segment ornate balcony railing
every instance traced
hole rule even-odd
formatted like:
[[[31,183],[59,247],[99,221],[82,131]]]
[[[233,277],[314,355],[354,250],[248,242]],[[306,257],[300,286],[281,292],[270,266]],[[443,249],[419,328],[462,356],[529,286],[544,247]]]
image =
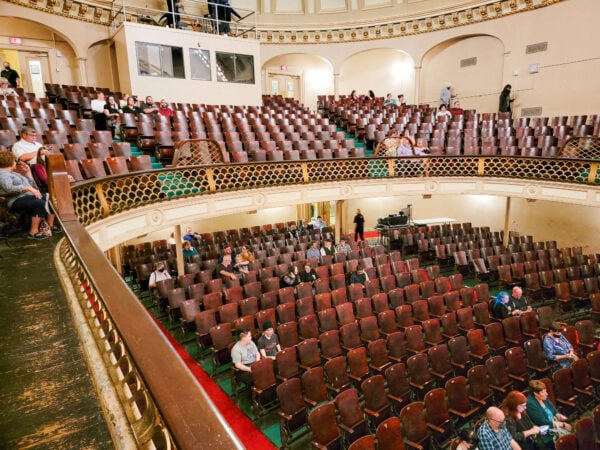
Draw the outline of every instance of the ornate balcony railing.
[[[88,181],[72,187],[75,212],[82,224],[89,225],[103,218],[145,205],[181,198],[205,195],[213,193],[269,187],[379,178],[413,179],[426,177],[435,178],[464,177],[513,178],[583,185],[600,184],[600,178],[597,172],[598,162],[594,160],[492,156],[429,156],[409,158],[361,158],[273,162],[182,167],[141,172]]]

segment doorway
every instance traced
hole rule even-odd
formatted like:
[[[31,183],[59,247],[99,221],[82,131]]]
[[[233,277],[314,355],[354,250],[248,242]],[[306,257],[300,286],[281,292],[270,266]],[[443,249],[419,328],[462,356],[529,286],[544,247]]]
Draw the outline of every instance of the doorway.
[[[293,75],[277,73],[269,73],[268,79],[269,81],[269,85],[270,95],[280,95],[286,98],[291,98],[302,102],[300,88],[301,84],[299,75]]]
[[[41,98],[45,96],[45,82],[51,82],[48,55],[48,53],[18,52],[22,54],[23,60],[21,79],[25,92],[34,92],[37,98]]]

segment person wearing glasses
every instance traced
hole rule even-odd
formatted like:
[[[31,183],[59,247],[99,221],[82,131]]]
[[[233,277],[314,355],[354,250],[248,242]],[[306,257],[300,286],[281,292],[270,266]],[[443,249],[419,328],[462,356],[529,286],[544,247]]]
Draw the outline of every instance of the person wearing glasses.
[[[573,361],[577,361],[578,359],[571,344],[562,333],[563,327],[561,323],[553,322],[550,329],[550,332],[544,337],[543,344],[544,351],[548,360],[557,362],[561,368],[566,368],[570,367]]]
[[[21,139],[14,144],[12,148],[13,153],[18,162],[24,162],[31,166],[37,163],[38,152],[41,148],[41,154],[45,156],[46,152],[41,143],[36,140],[38,133],[32,127],[24,126],[21,130],[20,135]]]
[[[504,399],[500,407],[506,418],[506,427],[523,450],[541,450],[547,447],[537,438],[549,431],[549,427],[545,426],[540,427],[534,424],[531,420],[526,411],[526,406],[527,398],[520,392],[515,390],[508,393]]]
[[[486,419],[477,430],[478,442],[478,448],[481,450],[520,450],[521,448],[504,425],[505,421],[505,416],[501,409],[494,407],[489,407],[486,412]]]

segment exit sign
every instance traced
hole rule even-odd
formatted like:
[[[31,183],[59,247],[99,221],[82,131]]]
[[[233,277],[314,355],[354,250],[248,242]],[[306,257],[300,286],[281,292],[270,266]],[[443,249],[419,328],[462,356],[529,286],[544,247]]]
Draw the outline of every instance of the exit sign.
[[[11,44],[20,45],[22,44],[21,38],[16,37],[12,37],[11,36],[10,41]]]

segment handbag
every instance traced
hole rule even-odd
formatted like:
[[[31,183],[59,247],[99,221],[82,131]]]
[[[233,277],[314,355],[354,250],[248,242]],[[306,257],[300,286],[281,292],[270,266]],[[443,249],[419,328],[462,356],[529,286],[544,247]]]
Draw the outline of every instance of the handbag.
[[[559,427],[559,421],[555,416],[552,421],[552,430],[551,430],[554,435],[556,440],[562,436],[568,434],[572,433],[565,428]]]

